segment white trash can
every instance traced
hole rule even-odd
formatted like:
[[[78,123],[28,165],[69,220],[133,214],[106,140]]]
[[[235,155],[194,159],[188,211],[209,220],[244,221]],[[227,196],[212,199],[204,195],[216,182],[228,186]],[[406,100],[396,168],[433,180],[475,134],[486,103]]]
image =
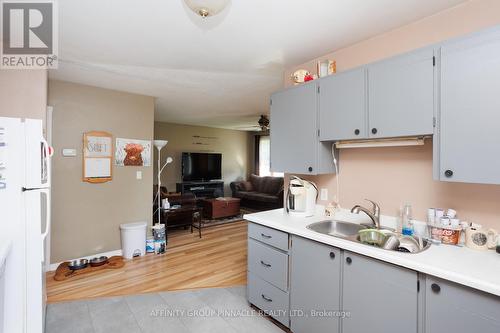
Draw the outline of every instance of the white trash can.
[[[121,236],[121,241],[123,256],[124,258],[129,259],[139,256],[143,256],[146,252],[146,238],[147,222],[138,222],[134,223],[120,224]]]

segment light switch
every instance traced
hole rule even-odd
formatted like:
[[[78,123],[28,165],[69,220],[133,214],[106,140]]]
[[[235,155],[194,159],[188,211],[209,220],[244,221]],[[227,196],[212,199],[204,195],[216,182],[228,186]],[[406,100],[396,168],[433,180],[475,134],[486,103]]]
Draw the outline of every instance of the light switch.
[[[142,171],[136,171],[136,179],[138,180],[142,180]]]
[[[327,201],[328,199],[328,189],[326,188],[322,188],[321,191],[320,197],[322,201]]]
[[[64,149],[62,149],[62,155],[65,157],[73,157],[77,156],[77,154],[76,149],[66,148]]]

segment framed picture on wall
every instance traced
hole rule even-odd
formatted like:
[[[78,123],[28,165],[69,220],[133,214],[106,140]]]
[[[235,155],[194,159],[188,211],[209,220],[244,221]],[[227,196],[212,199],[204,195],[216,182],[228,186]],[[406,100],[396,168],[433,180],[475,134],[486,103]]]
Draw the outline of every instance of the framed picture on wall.
[[[83,181],[91,183],[102,183],[112,180],[112,169],[113,147],[112,135],[106,132],[96,131],[88,132],[83,134]]]
[[[139,140],[131,139],[117,138],[116,141],[115,164],[118,166],[143,166],[147,167],[151,166],[151,149],[152,145],[150,140]]]

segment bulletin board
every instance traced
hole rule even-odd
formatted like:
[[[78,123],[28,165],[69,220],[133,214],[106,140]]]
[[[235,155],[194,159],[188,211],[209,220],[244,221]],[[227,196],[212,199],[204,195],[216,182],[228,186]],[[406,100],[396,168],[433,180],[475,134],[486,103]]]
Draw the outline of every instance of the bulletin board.
[[[98,131],[92,131],[83,134],[83,174],[82,181],[92,183],[104,183],[112,180],[112,160],[114,155],[113,150],[113,141],[112,136],[110,133]]]

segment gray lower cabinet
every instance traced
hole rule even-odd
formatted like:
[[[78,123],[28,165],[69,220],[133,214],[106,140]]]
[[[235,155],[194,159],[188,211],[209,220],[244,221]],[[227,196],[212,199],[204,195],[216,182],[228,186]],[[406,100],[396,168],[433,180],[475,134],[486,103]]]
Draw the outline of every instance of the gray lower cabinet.
[[[371,138],[396,137],[433,134],[434,130],[433,122],[434,116],[434,51],[432,47],[427,49],[419,50],[374,64],[368,66],[368,96],[369,128],[368,133]]]
[[[444,280],[428,276],[426,277],[425,305],[425,311],[426,333],[440,333],[444,332],[465,333],[475,332],[479,333],[496,333],[500,332],[500,297],[488,294]]]
[[[295,333],[358,333],[362,332],[379,333],[440,333],[444,332],[463,333],[500,333],[500,297],[431,276],[420,275],[414,271],[297,236],[249,222],[248,273],[247,293],[249,302],[267,313]],[[289,242],[287,237],[291,237],[291,247],[283,250],[269,244],[274,244],[283,247]],[[260,240],[263,234],[270,237],[263,237],[265,243]]]
[[[320,88],[319,101],[320,140],[325,141],[355,139],[367,138],[366,109],[366,71],[365,67],[345,72],[323,78],[319,83]]]
[[[285,326],[289,328],[289,292],[277,288],[271,284],[252,273],[249,271],[247,280],[248,286],[247,290],[249,302],[263,311]]]
[[[248,262],[247,289],[248,301],[287,327],[290,325],[289,306],[289,256],[288,251],[289,247],[288,234],[284,232],[253,223],[248,223]]]
[[[343,261],[343,285],[342,308],[350,315],[342,320],[342,333],[358,333],[362,332],[379,333],[397,333],[401,332],[410,333],[417,333],[418,306],[417,272],[406,269],[349,252],[345,250]]]
[[[285,291],[288,289],[288,263],[289,259],[287,254],[252,239],[248,239],[248,270],[273,285]]]
[[[494,184],[500,184],[500,157],[498,145],[500,141],[500,97],[499,93],[500,79],[500,28],[488,33],[483,33],[461,40],[444,44],[441,49],[441,86],[440,101],[439,160],[434,159],[434,164],[438,163],[439,180],[445,181]]]
[[[332,333],[339,332],[340,324],[338,317],[333,314],[340,309],[341,267],[341,257],[339,249],[296,236],[292,236],[290,279],[290,292],[291,330],[295,333]]]

